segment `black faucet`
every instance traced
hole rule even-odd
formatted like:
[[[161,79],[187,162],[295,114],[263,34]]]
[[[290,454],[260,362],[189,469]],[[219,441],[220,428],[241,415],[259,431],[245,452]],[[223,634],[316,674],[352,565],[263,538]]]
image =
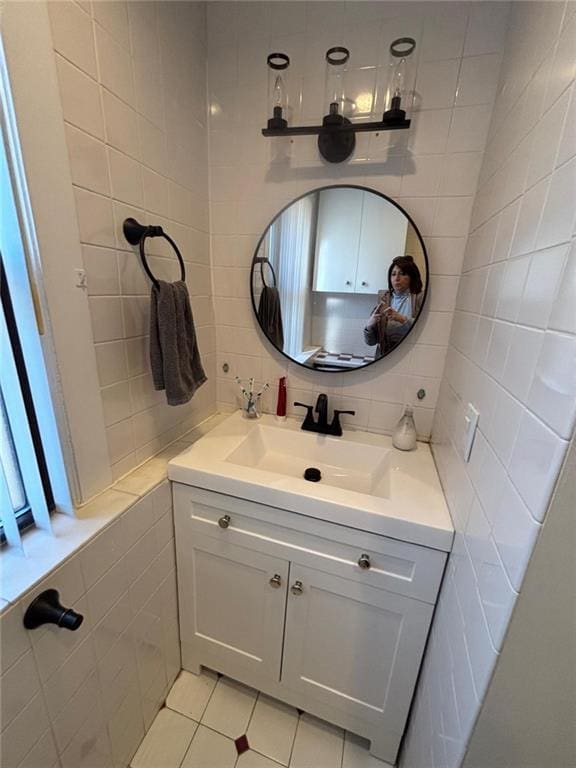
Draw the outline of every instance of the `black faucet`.
[[[355,411],[347,410],[334,410],[334,414],[332,423],[328,425],[328,399],[326,394],[320,393],[315,406],[295,402],[293,406],[303,407],[307,409],[306,416],[302,424],[301,429],[305,431],[309,431],[334,436],[340,436],[343,434],[340,419],[341,414],[355,415]],[[318,414],[318,421],[314,421],[313,410]]]
[[[328,399],[326,394],[322,393],[318,395],[314,411],[318,414],[317,428],[318,426],[318,430],[327,428],[328,406]]]

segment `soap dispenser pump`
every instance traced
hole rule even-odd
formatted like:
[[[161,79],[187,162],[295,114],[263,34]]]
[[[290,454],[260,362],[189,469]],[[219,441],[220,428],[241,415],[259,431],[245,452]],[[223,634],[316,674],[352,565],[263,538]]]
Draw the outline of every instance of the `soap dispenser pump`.
[[[397,425],[393,435],[393,445],[400,450],[408,451],[412,450],[416,447],[417,435],[413,415],[413,409],[406,405],[404,413]]]

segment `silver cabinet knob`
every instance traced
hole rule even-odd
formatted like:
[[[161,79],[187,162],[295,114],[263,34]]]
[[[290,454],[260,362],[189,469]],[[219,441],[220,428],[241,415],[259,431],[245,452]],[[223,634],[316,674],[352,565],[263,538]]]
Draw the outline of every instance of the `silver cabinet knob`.
[[[229,515],[224,515],[224,516],[218,519],[218,524],[220,528],[225,529],[229,527],[231,519]]]
[[[275,574],[271,579],[270,577],[269,584],[274,588],[278,588],[281,586],[282,580],[281,582],[281,577],[279,574]]]
[[[358,560],[358,566],[363,569],[370,569],[371,566],[370,555],[363,553]]]
[[[303,592],[303,586],[301,581],[295,581],[294,585],[291,587],[291,591],[293,595],[298,596],[302,594]]]

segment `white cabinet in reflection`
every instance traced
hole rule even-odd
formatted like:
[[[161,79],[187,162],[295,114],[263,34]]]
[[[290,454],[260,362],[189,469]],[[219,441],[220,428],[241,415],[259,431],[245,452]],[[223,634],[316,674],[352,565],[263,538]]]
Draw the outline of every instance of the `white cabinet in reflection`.
[[[383,199],[371,192],[358,193],[356,188],[337,188],[322,191],[319,196],[314,272],[313,290],[321,292],[374,294],[387,287],[388,270],[392,259],[405,254],[408,221],[402,212],[391,204],[383,205]]]

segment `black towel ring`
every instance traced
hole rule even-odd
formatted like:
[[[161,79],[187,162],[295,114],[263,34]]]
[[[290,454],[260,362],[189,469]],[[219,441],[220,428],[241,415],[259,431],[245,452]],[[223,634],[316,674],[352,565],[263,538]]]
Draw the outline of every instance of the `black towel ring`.
[[[263,266],[264,263],[267,264],[271,271],[273,279],[273,287],[277,289],[277,280],[275,271],[271,263],[267,258],[261,257],[257,257],[256,262],[260,264],[260,271],[262,283],[264,287],[269,287],[266,282],[264,275]]]
[[[134,218],[126,218],[123,224],[123,230],[126,240],[132,245],[139,245],[140,256],[143,268],[156,288],[159,288],[159,283],[147,264],[145,252],[145,242],[148,237],[162,237],[168,241],[176,253],[180,265],[181,273],[181,281],[185,281],[186,274],[184,262],[180,252],[175,242],[163,230],[161,226],[148,225],[150,226],[141,225]]]

